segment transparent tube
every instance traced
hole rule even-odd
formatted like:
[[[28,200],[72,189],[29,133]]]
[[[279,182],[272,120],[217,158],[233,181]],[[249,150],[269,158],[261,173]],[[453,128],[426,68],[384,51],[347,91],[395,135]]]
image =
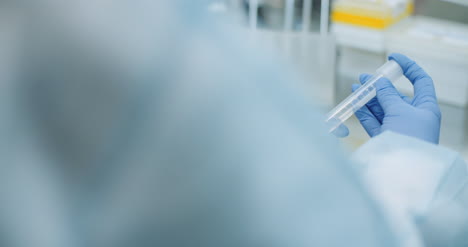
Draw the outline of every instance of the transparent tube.
[[[375,84],[380,78],[384,77],[388,79],[393,82],[399,79],[403,74],[401,67],[394,61],[390,60],[378,69],[377,69],[376,73],[354,92],[345,99],[338,105],[328,113],[326,119],[326,123],[330,133],[335,130],[349,118],[358,110],[366,104],[374,97],[376,96],[376,91]]]

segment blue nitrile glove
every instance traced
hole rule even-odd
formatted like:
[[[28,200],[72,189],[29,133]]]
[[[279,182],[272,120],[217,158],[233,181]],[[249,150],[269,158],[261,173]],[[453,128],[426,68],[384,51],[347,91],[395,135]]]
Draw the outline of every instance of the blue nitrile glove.
[[[409,58],[401,54],[393,53],[388,58],[397,62],[403,70],[404,74],[414,86],[414,98],[410,98],[400,94],[390,81],[384,78],[380,79],[376,84],[377,96],[370,101],[363,107],[355,113],[364,128],[371,137],[375,136],[387,130],[413,137],[433,143],[438,144],[439,140],[441,117],[441,113],[437,102],[436,95],[432,79],[422,68]],[[363,73],[360,78],[362,84],[371,76]],[[352,86],[354,91],[361,86],[356,84]]]

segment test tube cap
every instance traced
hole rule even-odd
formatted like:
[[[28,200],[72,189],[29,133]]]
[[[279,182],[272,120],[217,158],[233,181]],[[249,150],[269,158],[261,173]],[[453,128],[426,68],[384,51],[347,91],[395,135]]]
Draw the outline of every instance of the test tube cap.
[[[393,82],[397,81],[403,74],[403,71],[399,64],[393,60],[389,60],[383,65],[379,68],[377,69],[377,73],[381,74],[388,79]]]

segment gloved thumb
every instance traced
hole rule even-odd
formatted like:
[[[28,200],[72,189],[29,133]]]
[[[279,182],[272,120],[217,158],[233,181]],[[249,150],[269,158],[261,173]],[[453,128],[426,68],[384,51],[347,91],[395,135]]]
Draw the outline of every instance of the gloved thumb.
[[[391,108],[396,106],[404,102],[400,95],[398,91],[394,86],[389,80],[385,78],[380,78],[376,83],[376,90],[377,98],[384,112],[388,112]]]
[[[336,137],[343,138],[348,136],[349,134],[349,129],[343,124],[342,124],[338,127],[333,131],[332,130],[332,134],[336,136]]]

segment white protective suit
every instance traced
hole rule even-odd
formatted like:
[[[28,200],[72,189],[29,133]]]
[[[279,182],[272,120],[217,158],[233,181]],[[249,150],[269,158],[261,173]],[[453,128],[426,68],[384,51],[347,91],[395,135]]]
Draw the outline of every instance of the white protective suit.
[[[467,167],[460,155],[446,148],[394,133],[386,132],[376,138],[370,140],[354,154],[354,158],[371,191],[381,202],[399,236],[406,246],[468,246],[468,220],[467,207],[468,193],[467,189],[468,176]]]
[[[322,117],[294,85],[295,77],[267,56],[247,45],[238,31],[226,32],[226,27],[205,16],[196,1],[67,1],[37,0],[19,9],[15,24],[7,25],[21,41],[2,44],[4,50],[19,52],[0,63],[3,71],[14,74],[3,78],[0,103],[0,246],[41,247],[200,246],[208,247],[233,246],[307,247],[314,246],[420,246],[425,240],[429,246],[462,246],[466,229],[466,167],[457,155],[446,149],[392,133],[385,133],[367,143],[356,155],[357,163],[365,166],[354,166],[338,148],[338,141],[329,136],[321,125]]]

